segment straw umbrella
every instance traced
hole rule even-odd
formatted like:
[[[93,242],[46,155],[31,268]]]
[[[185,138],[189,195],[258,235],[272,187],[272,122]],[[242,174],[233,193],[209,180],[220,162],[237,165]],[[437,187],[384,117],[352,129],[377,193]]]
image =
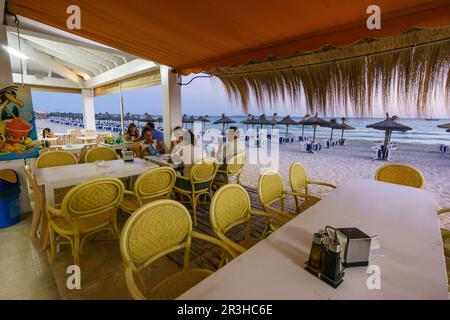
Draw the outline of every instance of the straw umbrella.
[[[186,124],[186,128],[187,128],[187,124],[192,124],[194,122],[193,117],[188,117],[185,113],[182,117],[182,121],[183,125]]]
[[[223,113],[220,119],[219,119],[212,123],[215,124],[222,124],[223,126],[223,134],[225,134],[225,126],[226,124],[228,128],[228,124],[237,122],[228,117]]]
[[[331,132],[329,141],[331,142],[333,138],[334,129],[342,129],[341,125],[338,122],[337,124],[336,118],[332,118],[331,120],[330,118],[329,124],[325,126],[331,128]]]
[[[249,124],[251,124],[252,115],[250,114],[248,114],[246,119],[245,119],[242,121],[240,122],[246,125],[247,127],[247,131],[249,128]]]
[[[271,118],[270,123],[272,128],[272,132],[274,127],[277,123],[278,125],[278,120],[276,119],[277,115],[277,113],[274,113],[272,119]]]
[[[299,124],[302,124],[302,138],[303,140],[304,132],[304,127],[305,125],[301,123],[303,120],[306,120],[310,118],[311,116],[310,114],[306,114],[300,122],[299,120]]]
[[[342,117],[341,120],[342,121],[340,125],[340,129],[342,130],[341,136],[341,140],[343,140],[344,135],[344,131],[347,130],[355,130],[355,128],[350,125],[346,122],[346,118],[344,117]]]
[[[447,124],[442,124],[437,126],[438,128],[449,129],[450,129],[450,123],[445,123]]]
[[[206,123],[206,122],[210,122],[209,117],[208,119],[208,115],[204,115],[206,116],[200,116],[195,120],[202,122],[202,134],[204,133],[206,128],[205,129]]]
[[[260,129],[262,129],[263,125],[270,125],[271,123],[271,121],[266,118],[265,114],[261,114],[259,118],[255,120],[255,124],[260,125]]]
[[[315,141],[315,137],[316,131],[317,126],[325,126],[325,127],[329,125],[329,121],[327,121],[319,117],[318,116],[317,112],[314,117],[309,117],[311,118],[305,119],[300,121],[299,124],[304,125],[311,125],[313,128],[314,129],[313,134],[313,138],[312,143],[316,142]]]
[[[298,122],[294,120],[288,115],[278,122],[278,124],[281,124],[286,126],[286,138],[288,134],[288,129],[290,125],[297,125],[298,123]]]
[[[412,130],[410,127],[406,126],[395,121],[390,118],[388,113],[386,113],[386,119],[382,121],[372,124],[365,126],[368,128],[372,128],[378,130],[384,130],[385,132],[384,146],[382,158],[384,160],[386,160],[387,156],[387,146],[391,138],[391,135],[393,131],[399,131],[403,132],[407,131]]]

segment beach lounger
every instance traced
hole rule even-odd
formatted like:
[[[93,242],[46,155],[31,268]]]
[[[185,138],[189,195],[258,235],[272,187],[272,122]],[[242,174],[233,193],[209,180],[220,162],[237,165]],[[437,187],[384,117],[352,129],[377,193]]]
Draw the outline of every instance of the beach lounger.
[[[450,146],[446,145],[440,145],[440,151],[441,153],[450,154]]]

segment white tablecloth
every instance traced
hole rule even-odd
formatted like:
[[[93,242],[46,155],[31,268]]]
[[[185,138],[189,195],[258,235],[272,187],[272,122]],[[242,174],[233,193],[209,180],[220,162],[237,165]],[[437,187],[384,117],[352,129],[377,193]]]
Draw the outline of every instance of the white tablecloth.
[[[447,280],[438,218],[435,211],[435,200],[433,194],[424,190],[368,180],[356,179],[345,183],[325,198],[221,269],[179,297],[181,299],[448,299]],[[367,267],[346,268],[344,282],[335,290],[303,269],[304,263],[308,258],[313,233],[328,225],[338,227],[357,227],[371,236],[379,235],[379,248],[371,251],[370,264],[378,266],[381,272],[381,289],[369,290],[366,283],[368,278]]]

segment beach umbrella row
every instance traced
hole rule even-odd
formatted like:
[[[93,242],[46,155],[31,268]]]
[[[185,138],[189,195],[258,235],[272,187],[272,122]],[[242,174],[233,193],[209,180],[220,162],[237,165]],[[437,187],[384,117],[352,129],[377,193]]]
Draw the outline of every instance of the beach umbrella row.
[[[304,125],[311,125],[313,128],[314,129],[313,134],[313,139],[312,143],[316,142],[315,141],[316,130],[317,126],[329,126],[329,121],[323,119],[319,117],[318,116],[317,112],[314,117],[307,118],[300,121],[299,124]]]

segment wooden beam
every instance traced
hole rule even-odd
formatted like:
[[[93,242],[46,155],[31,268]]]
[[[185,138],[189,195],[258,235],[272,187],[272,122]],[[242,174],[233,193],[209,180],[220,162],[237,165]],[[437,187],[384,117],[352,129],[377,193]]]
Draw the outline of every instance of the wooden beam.
[[[105,72],[90,79],[86,80],[84,84],[86,88],[94,88],[99,86],[104,85],[127,78],[151,71],[155,70],[159,70],[159,66],[152,62],[144,60],[139,59],[135,59],[135,60]]]
[[[72,71],[63,65],[60,64],[53,60],[52,57],[44,53],[33,48],[26,43],[26,41],[21,41],[21,52],[26,55],[32,60],[41,65],[49,69],[63,77],[71,81],[79,86],[83,86],[84,80]],[[15,43],[12,47],[18,50],[18,45],[17,47]]]
[[[60,78],[42,77],[37,78],[36,76],[32,75],[23,75],[24,84],[37,86],[50,87],[55,87],[75,89],[81,89],[81,86],[78,86],[69,80]],[[12,73],[13,83],[22,83],[22,78],[20,73]]]

